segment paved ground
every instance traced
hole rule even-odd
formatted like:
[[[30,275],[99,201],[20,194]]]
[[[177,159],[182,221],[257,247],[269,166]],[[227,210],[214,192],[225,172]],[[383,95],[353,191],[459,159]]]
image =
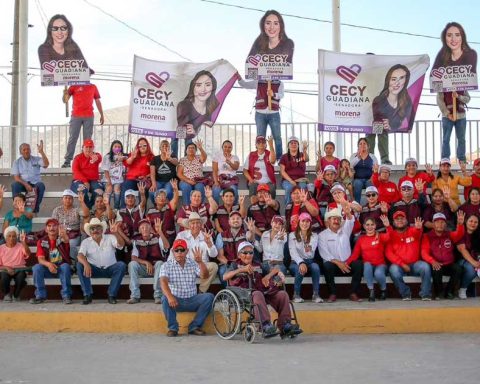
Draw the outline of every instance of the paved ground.
[[[441,335],[305,336],[294,340],[266,339],[252,345],[246,344],[240,339],[224,341],[215,336],[198,337],[186,336],[170,339],[162,335],[51,334],[24,334],[2,333],[0,337],[0,383],[70,383],[136,383],[263,383],[356,383],[420,383],[451,384],[477,382],[480,357],[480,335]]]

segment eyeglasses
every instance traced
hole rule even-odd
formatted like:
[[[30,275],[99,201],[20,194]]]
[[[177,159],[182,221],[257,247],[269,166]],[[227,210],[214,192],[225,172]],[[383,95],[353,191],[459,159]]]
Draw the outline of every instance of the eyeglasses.
[[[90,229],[90,231],[95,231],[102,230],[102,226],[91,226]]]
[[[173,252],[178,253],[182,253],[186,251],[184,248],[176,248],[178,249],[174,249]]]
[[[61,31],[66,31],[68,30],[68,26],[64,25],[65,26],[55,26],[51,27],[51,31],[55,31],[55,32],[60,30]]]
[[[149,147],[145,144],[143,145],[138,145],[139,148],[145,148]]]
[[[242,251],[239,253],[248,255],[252,255],[255,253],[252,251]]]
[[[378,196],[377,195],[376,193],[369,193],[367,194],[366,195],[367,198]]]
[[[401,187],[401,190],[404,191],[408,191],[414,189],[410,187]]]

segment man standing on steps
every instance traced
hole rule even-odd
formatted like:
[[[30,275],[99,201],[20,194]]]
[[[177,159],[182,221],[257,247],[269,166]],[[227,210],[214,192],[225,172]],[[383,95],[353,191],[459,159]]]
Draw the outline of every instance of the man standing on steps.
[[[72,116],[70,121],[69,132],[69,138],[67,146],[67,150],[65,156],[65,161],[61,168],[69,168],[74,155],[76,145],[80,132],[81,127],[83,126],[83,140],[92,138],[94,118],[93,107],[93,102],[94,100],[100,115],[100,124],[104,125],[104,117],[102,105],[100,99],[100,95],[97,88],[94,84],[86,84],[84,85],[74,85],[65,90],[63,96],[63,102],[67,103],[71,96],[73,96]]]

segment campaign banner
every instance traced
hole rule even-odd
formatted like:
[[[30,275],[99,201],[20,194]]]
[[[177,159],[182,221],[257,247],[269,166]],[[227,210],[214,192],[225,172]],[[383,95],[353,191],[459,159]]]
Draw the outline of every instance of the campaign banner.
[[[451,60],[447,60],[447,64],[443,64],[441,51],[438,55],[430,73],[430,92],[434,93],[439,92],[448,92],[470,90],[474,90],[478,89],[478,83],[476,70],[477,62],[477,55],[475,51],[470,49],[462,54],[459,60],[453,65]]]
[[[293,65],[289,53],[277,54],[267,54],[255,53],[248,56],[247,59],[245,69],[245,74],[247,79],[260,80],[268,81],[269,80],[289,80],[293,79]]]
[[[318,130],[323,131],[367,133],[399,132],[408,133],[412,130],[426,72],[429,66],[429,55],[411,55],[405,56],[350,54],[319,50],[318,62],[319,66],[319,117]]]
[[[222,59],[207,63],[171,62],[162,62],[134,56],[133,80],[132,84],[129,117],[129,131],[140,135],[187,139],[196,137],[202,126],[213,127],[224,101],[232,87],[239,77],[237,70],[227,61]]]
[[[52,60],[41,63],[41,86],[50,86],[71,85],[86,84],[90,84],[90,69],[86,66],[85,60]]]

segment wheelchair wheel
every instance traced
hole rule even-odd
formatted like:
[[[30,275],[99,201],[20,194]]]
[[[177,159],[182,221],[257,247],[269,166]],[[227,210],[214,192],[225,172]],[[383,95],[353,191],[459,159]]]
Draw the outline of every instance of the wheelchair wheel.
[[[224,289],[217,293],[214,299],[212,307],[213,307],[213,322],[217,335],[221,338],[227,340],[233,338],[239,331],[241,323],[242,313],[242,309],[238,299],[234,293],[227,289]]]
[[[256,333],[256,328],[254,324],[247,324],[244,329],[243,334],[244,340],[249,343],[253,343],[255,339]]]

